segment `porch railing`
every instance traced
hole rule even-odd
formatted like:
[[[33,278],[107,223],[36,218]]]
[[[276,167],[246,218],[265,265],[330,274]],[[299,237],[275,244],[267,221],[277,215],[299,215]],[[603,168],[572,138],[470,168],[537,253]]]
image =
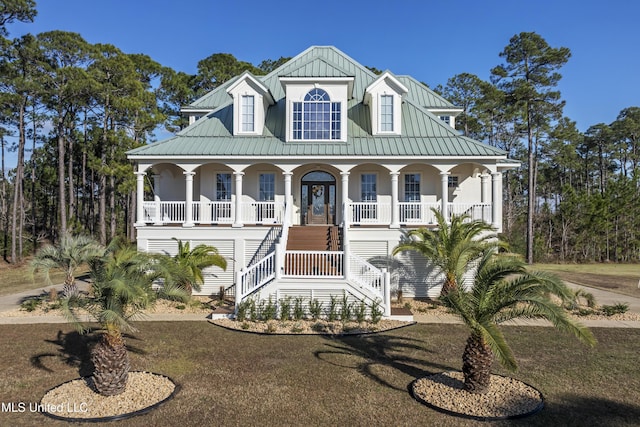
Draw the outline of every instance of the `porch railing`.
[[[297,251],[289,250],[285,252],[283,277],[298,278],[332,278],[344,276],[343,268],[344,264],[344,252],[340,251]]]
[[[431,208],[440,209],[441,204],[436,202],[429,203],[413,202],[399,202],[399,219],[401,224],[434,224],[437,222],[434,214]]]
[[[469,215],[472,220],[481,220],[488,223],[492,223],[492,205],[489,203],[450,203],[448,206],[449,215],[455,214],[456,215],[462,215],[464,214]]]
[[[348,208],[349,222],[354,225],[373,224],[391,224],[391,205],[377,202],[350,202]]]
[[[235,205],[230,201],[194,201],[192,205],[192,222],[198,224],[232,224],[235,220]],[[143,201],[144,221],[150,223],[186,223],[186,202],[182,201]],[[242,204],[241,219],[243,223],[268,224],[281,224],[284,216],[284,203],[276,202],[246,202]]]

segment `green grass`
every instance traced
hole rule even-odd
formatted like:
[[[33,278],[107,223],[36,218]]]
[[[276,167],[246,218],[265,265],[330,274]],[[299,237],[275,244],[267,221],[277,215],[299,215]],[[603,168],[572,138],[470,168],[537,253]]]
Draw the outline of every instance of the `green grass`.
[[[2,279],[0,282],[0,296],[12,294],[31,290],[44,288],[51,285],[51,283],[48,283],[44,275],[39,273],[31,274],[28,263],[24,263],[20,265],[14,266],[0,261],[0,275]],[[52,284],[62,284],[64,280],[64,274],[56,270],[52,270],[50,276]],[[77,278],[87,274],[89,268],[85,267],[79,269],[76,275]]]
[[[539,270],[553,272],[566,281],[586,286],[598,288],[631,296],[640,297],[640,289],[638,286],[640,282],[640,264],[626,264],[600,263],[598,264],[536,264],[532,267]]]
[[[411,425],[463,426],[477,423],[438,413],[414,401],[406,389],[415,378],[445,370],[460,369],[462,353],[467,335],[465,328],[457,325],[417,325],[391,332],[360,337],[334,338],[315,336],[263,336],[230,331],[202,322],[144,322],[138,324],[140,331],[127,339],[133,369],[151,371],[169,375],[182,386],[174,399],[152,413],[124,422],[126,426],[256,425],[273,426],[292,425],[398,426]],[[640,351],[640,329],[594,329],[599,345],[588,349],[574,339],[549,328],[504,327],[521,369],[512,376],[540,388],[546,399],[546,408],[540,413],[524,420],[491,424],[500,426],[523,425],[545,426],[554,425],[637,425],[640,415],[640,372],[637,368],[637,356]],[[68,325],[2,325],[0,331],[0,402],[37,402],[49,388],[87,373],[87,338],[76,335]],[[0,426],[68,425],[49,420],[38,413],[0,413]],[[495,373],[507,374],[495,364]]]

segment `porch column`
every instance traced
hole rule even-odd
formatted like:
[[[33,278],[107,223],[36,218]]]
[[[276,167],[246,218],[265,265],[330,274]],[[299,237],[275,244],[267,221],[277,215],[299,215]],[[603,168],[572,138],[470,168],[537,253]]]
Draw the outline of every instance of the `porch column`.
[[[146,225],[144,218],[144,178],[147,172],[138,171],[135,172],[136,178],[136,221],[135,226],[142,226]]]
[[[451,172],[440,172],[441,180],[441,212],[446,222],[449,222],[450,218],[449,219],[448,205],[449,201],[448,200],[448,179]]]
[[[183,223],[183,227],[194,227],[193,216],[193,177],[195,174],[195,172],[182,172],[185,176],[186,183],[185,188],[185,222]]]
[[[154,173],[153,178],[153,184],[154,202],[156,210],[155,209],[156,214],[155,223],[157,225],[162,225],[161,204],[161,199],[159,194],[160,192],[160,175]]]
[[[242,185],[244,172],[234,172],[235,178],[235,215],[234,222],[232,226],[236,228],[243,227],[242,216]]]
[[[342,208],[342,221],[346,229],[349,225],[350,221],[349,216],[348,202],[348,198],[349,178],[350,172],[341,172],[342,194],[342,202],[341,200]]]
[[[287,212],[291,213],[293,208],[292,203],[292,178],[293,172],[283,172],[284,179],[285,205],[285,210],[284,214],[286,215]],[[283,219],[283,224],[291,224],[292,220],[289,216]]]
[[[390,227],[395,229],[400,228],[399,217],[398,183],[398,179],[400,172],[390,172],[391,182],[391,222]]]
[[[487,173],[483,173],[480,175],[481,181],[481,203],[490,203],[489,182],[491,175]]]
[[[502,180],[502,172],[495,172],[491,174],[492,178],[492,223],[493,227],[497,229],[498,232],[502,232],[502,201],[503,197]]]

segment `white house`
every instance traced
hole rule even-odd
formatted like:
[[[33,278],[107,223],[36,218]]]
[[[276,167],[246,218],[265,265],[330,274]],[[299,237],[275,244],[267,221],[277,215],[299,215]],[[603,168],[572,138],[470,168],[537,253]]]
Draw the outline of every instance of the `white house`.
[[[230,261],[226,273],[215,268],[207,272],[202,294],[218,293],[221,286],[236,296],[236,302],[258,293],[261,298],[295,296],[328,300],[329,295],[346,295],[354,300],[379,301],[389,316],[390,294],[400,287],[404,296],[436,296],[439,292],[437,281],[416,255],[408,253],[394,260],[387,258],[409,228],[434,225],[431,208],[439,209],[446,215],[466,213],[502,228],[502,171],[519,166],[501,150],[460,135],[454,128],[455,117],[462,111],[410,76],[398,76],[386,71],[378,76],[334,47],[311,47],[264,77],[246,72],[227,82],[183,109],[191,124],[172,138],[129,151],[129,158],[137,164],[137,240],[139,250],[174,253],[177,247],[174,237],[191,242],[192,247],[201,243],[213,245]]]

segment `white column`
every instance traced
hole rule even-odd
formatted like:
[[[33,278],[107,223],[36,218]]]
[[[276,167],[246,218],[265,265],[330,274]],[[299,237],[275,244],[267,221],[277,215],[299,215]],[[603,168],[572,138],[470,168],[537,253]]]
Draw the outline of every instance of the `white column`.
[[[142,226],[146,225],[144,217],[144,179],[146,172],[139,171],[135,172],[136,178],[136,221],[135,226]]]
[[[400,172],[390,172],[391,182],[391,198],[392,196],[391,205],[391,221],[390,228],[400,228],[399,217],[399,212],[398,179]]]
[[[193,216],[193,177],[195,174],[195,172],[182,172],[185,176],[185,221],[182,227],[194,227]]]
[[[243,227],[242,216],[242,185],[244,172],[234,172],[235,178],[235,215],[234,222],[232,226],[238,228]]]
[[[284,178],[284,182],[285,190],[284,188],[285,196],[285,215],[288,210],[289,213],[293,212],[293,208],[292,203],[293,200],[292,195],[292,178],[293,172],[283,172]],[[292,218],[288,217],[289,218],[283,218],[283,223],[288,224],[292,224]]]
[[[348,227],[350,222],[348,205],[349,201],[348,193],[349,183],[349,178],[350,172],[341,172],[341,182],[342,186],[341,190],[342,198],[341,202],[342,206],[342,221],[345,228]]]
[[[448,188],[448,180],[450,173],[448,172],[440,172],[441,180],[441,212],[446,222],[449,222],[448,203],[449,203],[448,198],[449,189]]]
[[[161,207],[160,186],[160,175],[154,173],[153,178],[153,186],[154,200],[156,216],[155,221],[155,225],[161,225],[162,223]]]
[[[489,189],[490,189],[489,184],[489,180],[491,176],[491,175],[487,173],[483,173],[480,175],[481,181],[481,203],[489,203],[490,196]]]
[[[495,172],[491,174],[492,178],[492,224],[494,228],[496,228],[498,232],[502,232],[502,201],[503,197],[502,184],[502,172]]]

